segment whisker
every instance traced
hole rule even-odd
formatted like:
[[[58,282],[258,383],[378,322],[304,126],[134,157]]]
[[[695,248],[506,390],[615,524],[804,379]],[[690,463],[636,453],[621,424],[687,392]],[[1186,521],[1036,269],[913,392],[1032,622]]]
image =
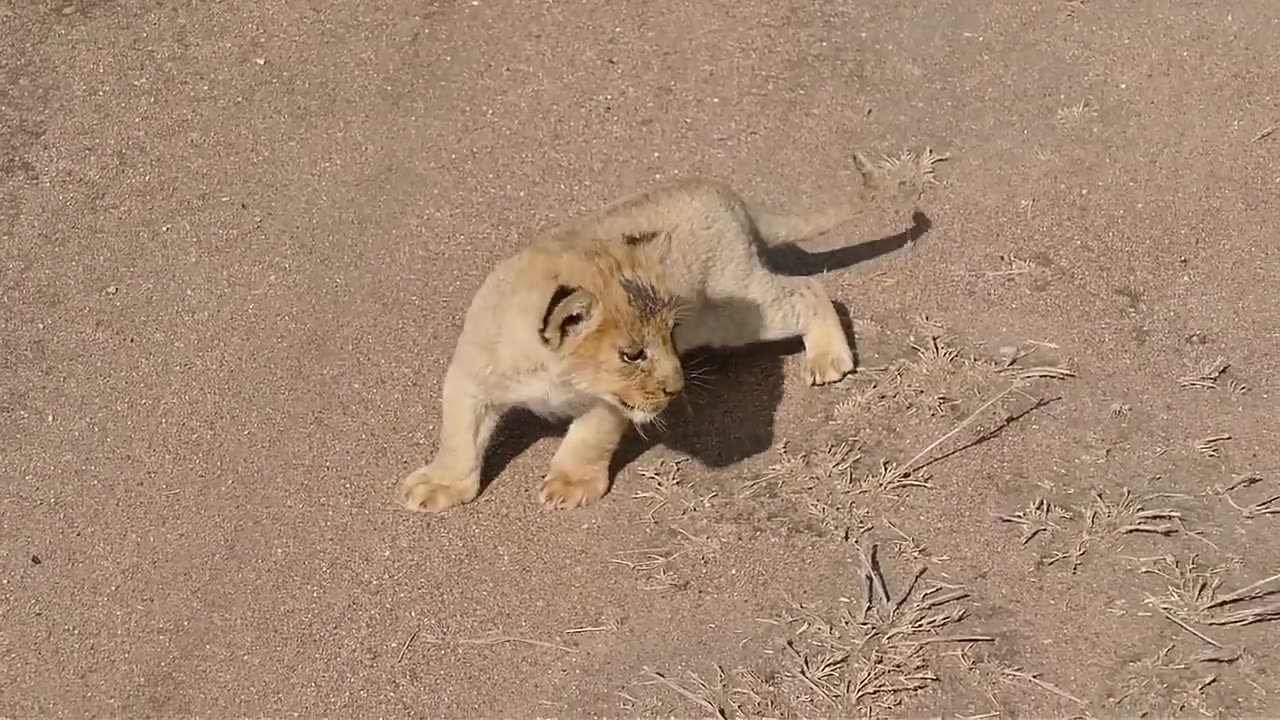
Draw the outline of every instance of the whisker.
[[[692,412],[693,408],[690,401],[704,402],[709,397],[709,393],[699,388],[688,388],[685,395],[684,402],[685,409]]]

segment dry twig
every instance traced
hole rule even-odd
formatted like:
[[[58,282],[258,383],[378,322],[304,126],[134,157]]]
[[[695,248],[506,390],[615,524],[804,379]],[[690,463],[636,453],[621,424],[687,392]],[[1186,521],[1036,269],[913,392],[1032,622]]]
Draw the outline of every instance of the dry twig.
[[[424,638],[424,641],[434,644],[444,644],[451,643],[471,645],[494,645],[508,643],[512,643],[557,650],[569,653],[578,653],[577,649],[563,645],[549,642],[506,635],[494,635],[489,637],[477,638],[463,638],[457,639],[434,637]]]
[[[1161,609],[1161,613],[1169,620],[1195,637],[1217,648],[1223,648],[1222,644],[1211,638],[1170,613],[1166,609]]]
[[[408,637],[401,647],[396,659],[395,663],[398,664],[402,661],[410,645],[420,632],[420,628],[416,628]]]
[[[1220,433],[1202,439],[1197,442],[1195,446],[1196,450],[1205,456],[1211,458],[1216,458],[1220,456],[1223,443],[1231,439],[1232,435],[1225,433]]]
[[[1263,500],[1246,506],[1242,506],[1236,503],[1234,499],[1228,494],[1224,494],[1225,499],[1247,520],[1251,520],[1261,516],[1280,514],[1280,494],[1274,495]]]
[[[664,686],[709,712],[714,716],[723,720],[728,720],[723,709],[706,698],[698,695],[679,685],[660,673],[647,668],[643,669],[655,682]]]
[[[1086,702],[1065,691],[1053,684],[1041,679],[1038,673],[1030,673],[1017,668],[1004,668],[1001,672],[1003,676],[1024,680],[1038,686],[1043,689],[1061,697],[1071,701],[1083,707],[1087,705]]]
[[[1016,381],[1008,387],[985,402],[972,413],[949,431],[919,452],[905,463],[885,476],[890,483],[896,482],[908,476],[913,472],[915,463],[946,441],[974,422],[980,416],[982,412],[1010,394],[1021,386],[1021,381]]]

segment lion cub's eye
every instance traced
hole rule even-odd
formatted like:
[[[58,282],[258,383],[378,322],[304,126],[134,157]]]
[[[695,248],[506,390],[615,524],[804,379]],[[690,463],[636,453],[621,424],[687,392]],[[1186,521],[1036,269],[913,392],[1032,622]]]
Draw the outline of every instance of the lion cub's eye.
[[[632,350],[620,350],[619,355],[623,361],[631,364],[635,364],[643,361],[646,357],[646,351],[642,348],[638,349]]]

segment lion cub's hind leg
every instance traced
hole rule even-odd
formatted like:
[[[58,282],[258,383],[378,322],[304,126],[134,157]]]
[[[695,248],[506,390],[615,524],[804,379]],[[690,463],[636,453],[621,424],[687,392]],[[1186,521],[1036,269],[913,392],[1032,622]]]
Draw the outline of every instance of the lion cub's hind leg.
[[[838,382],[854,369],[853,352],[834,306],[820,282],[814,278],[803,278],[812,308],[808,325],[803,336],[806,349],[805,369],[810,385],[821,385]]]
[[[608,488],[608,476],[611,459],[627,428],[628,421],[618,410],[601,401],[571,423],[565,436],[552,459],[549,473],[546,477],[539,496],[544,506],[554,509],[568,509],[591,503],[603,496]]]
[[[805,376],[810,385],[822,385],[837,382],[854,369],[853,353],[832,302],[821,284],[816,278],[780,276],[769,274],[758,277],[751,287],[752,293],[759,304],[762,318],[762,340],[769,341],[801,336],[805,347]]]
[[[736,297],[709,301],[690,317],[682,320],[675,330],[676,347],[681,353],[698,348],[734,348],[758,342],[767,342],[802,337],[805,347],[805,372],[807,380],[812,386],[838,382],[855,367],[852,351],[833,305],[821,284],[816,279],[780,276],[764,271],[740,285]]]

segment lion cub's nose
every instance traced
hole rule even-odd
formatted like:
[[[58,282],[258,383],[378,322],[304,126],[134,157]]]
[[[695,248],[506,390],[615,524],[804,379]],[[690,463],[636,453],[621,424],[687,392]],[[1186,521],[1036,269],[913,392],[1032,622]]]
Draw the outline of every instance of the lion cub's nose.
[[[667,382],[663,389],[664,394],[669,398],[677,395],[682,391],[684,384],[683,378],[679,378]]]

